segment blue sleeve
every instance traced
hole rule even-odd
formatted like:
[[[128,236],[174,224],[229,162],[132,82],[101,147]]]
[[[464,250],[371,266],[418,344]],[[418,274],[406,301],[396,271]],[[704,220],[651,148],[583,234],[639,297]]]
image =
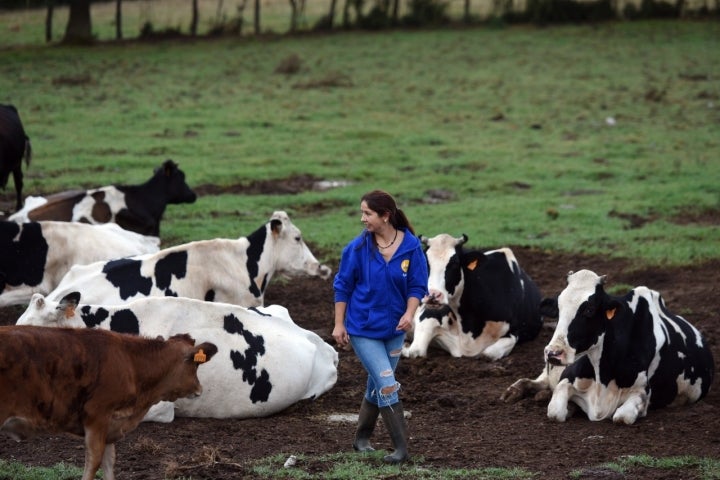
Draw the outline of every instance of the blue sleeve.
[[[418,246],[413,252],[412,260],[409,274],[408,289],[408,297],[415,297],[421,300],[428,294],[428,279],[429,275],[427,265],[427,261],[424,253],[422,247]]]
[[[339,266],[333,284],[334,292],[334,302],[348,302],[355,286],[356,280],[355,267],[357,263],[355,260],[351,243],[343,249]]]

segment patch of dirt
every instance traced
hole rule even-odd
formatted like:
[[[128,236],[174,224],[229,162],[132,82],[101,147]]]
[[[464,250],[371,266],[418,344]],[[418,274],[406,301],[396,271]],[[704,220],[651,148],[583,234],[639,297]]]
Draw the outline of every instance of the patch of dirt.
[[[574,470],[582,470],[581,479],[617,478],[636,479],[700,478],[700,473],[692,469],[667,471],[636,467],[620,475],[600,464],[628,455],[648,455],[656,457],[687,455],[717,457],[720,450],[720,388],[715,381],[707,398],[690,407],[652,411],[633,426],[617,426],[609,422],[590,422],[579,413],[562,424],[546,419],[546,401],[527,398],[511,405],[499,401],[500,394],[518,377],[535,377],[542,369],[542,351],[553,331],[548,325],[535,340],[518,346],[507,358],[493,363],[481,359],[453,358],[443,351],[430,349],[429,358],[401,360],[398,371],[404,405],[413,416],[409,419],[411,455],[424,458],[423,466],[460,468],[519,467],[535,473],[539,479],[566,479]],[[315,455],[350,451],[355,425],[327,421],[330,414],[355,414],[361,402],[365,375],[352,351],[340,351],[339,378],[334,388],[316,400],[301,402],[278,414],[262,419],[204,419],[180,418],[169,424],[143,423],[117,444],[117,476],[125,480],[158,479],[166,475],[219,480],[253,477],[249,462],[276,454]],[[717,363],[720,358],[720,304],[715,291],[720,283],[720,261],[689,267],[632,269],[628,262],[611,259],[563,255],[516,247],[515,254],[545,295],[556,295],[564,286],[567,271],[588,268],[608,276],[608,285],[646,285],[662,292],[669,307],[695,324],[710,342]],[[333,297],[331,281],[300,279],[284,282],[274,278],[268,289],[265,302],[285,304],[296,322],[332,343]],[[65,435],[44,435],[28,442],[16,443],[0,435],[0,458],[48,467],[61,461],[82,466],[84,451],[82,441]],[[376,448],[390,449],[389,436],[380,422],[373,438]],[[0,308],[0,324],[14,323],[22,308]],[[321,476],[330,465],[298,461],[298,467]]]

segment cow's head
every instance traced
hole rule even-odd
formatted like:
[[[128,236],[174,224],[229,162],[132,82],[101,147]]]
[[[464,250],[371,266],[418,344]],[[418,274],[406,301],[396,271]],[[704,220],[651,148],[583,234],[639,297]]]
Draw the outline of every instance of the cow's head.
[[[270,236],[273,246],[274,261],[277,271],[292,275],[300,275],[305,274],[326,279],[330,277],[332,271],[328,266],[320,264],[303,240],[301,232],[290,220],[286,212],[282,211],[275,211],[271,217],[269,224]]]
[[[456,308],[463,291],[464,283],[463,269],[468,266],[461,263],[462,246],[469,238],[464,234],[460,237],[455,238],[447,234],[440,234],[431,238],[420,236],[421,242],[428,247],[425,252],[427,257],[429,274],[428,285],[429,296],[424,299],[424,303],[430,308],[434,306],[449,305]]]
[[[589,346],[586,340],[579,340],[586,334],[580,334],[580,329],[585,328],[583,317],[591,313],[591,310],[597,306],[596,302],[605,294],[602,286],[605,280],[605,276],[600,276],[589,270],[581,270],[577,272],[569,272],[567,278],[568,284],[556,299],[543,299],[541,306],[541,313],[546,316],[559,318],[552,338],[544,350],[546,362],[555,365],[567,365],[573,363],[577,352],[584,352]],[[572,335],[572,341],[568,336]]]
[[[209,361],[219,351],[215,344],[207,342],[197,345],[191,336],[187,334],[179,334],[171,337],[167,341],[161,340],[157,341],[165,343],[165,347],[176,360],[164,377],[162,384],[161,400],[170,401],[185,397],[190,398],[199,396],[202,392],[202,387],[197,375],[197,370],[199,366]]]
[[[167,203],[171,204],[192,203],[196,201],[196,195],[188,185],[185,180],[185,174],[174,161],[167,159],[159,168],[155,170],[154,174],[157,179],[161,179],[164,186],[164,192],[166,197]]]
[[[66,295],[58,302],[47,299],[40,293],[35,293],[32,297],[26,310],[16,322],[17,325],[27,325],[57,327],[63,327],[84,328],[86,326],[81,317],[76,311],[80,298],[80,292],[73,292]]]

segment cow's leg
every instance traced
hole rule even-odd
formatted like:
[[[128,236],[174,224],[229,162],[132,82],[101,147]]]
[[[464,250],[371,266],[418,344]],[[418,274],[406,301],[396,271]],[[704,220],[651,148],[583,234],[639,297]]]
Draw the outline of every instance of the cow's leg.
[[[103,471],[103,480],[115,480],[114,471],[114,466],[116,459],[116,455],[115,444],[114,443],[110,444],[106,444],[101,463],[101,467]]]
[[[106,449],[105,438],[105,434],[104,430],[85,426],[85,463],[82,480],[93,480],[103,460]]]
[[[547,415],[550,419],[562,422],[566,421],[569,415],[568,404],[570,398],[573,394],[575,390],[573,386],[567,379],[563,379],[555,388],[547,409]]]
[[[522,378],[516,381],[502,393],[500,400],[510,404],[518,401],[528,395],[532,393],[551,390],[548,380],[547,371],[545,368],[543,371],[536,379]]]
[[[13,171],[13,176],[16,194],[16,212],[22,209],[23,202],[22,200],[23,178],[22,170],[20,165]]]
[[[490,360],[495,361],[508,355],[517,343],[517,337],[511,334],[510,336],[501,338],[483,350],[482,355]]]
[[[31,423],[20,417],[10,417],[0,427],[0,431],[9,435],[14,440],[18,442],[34,437],[36,432]]]
[[[643,391],[641,392],[634,392],[615,412],[613,416],[613,422],[617,424],[621,424],[631,425],[640,417],[644,417],[647,413],[649,402],[648,395]]]

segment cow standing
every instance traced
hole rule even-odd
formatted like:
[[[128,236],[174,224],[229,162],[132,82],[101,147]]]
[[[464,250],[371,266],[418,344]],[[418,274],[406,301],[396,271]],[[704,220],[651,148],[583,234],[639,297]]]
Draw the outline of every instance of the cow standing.
[[[87,303],[114,305],[149,296],[177,296],[236,304],[247,307],[263,305],[265,289],[276,271],[292,275],[305,274],[327,279],[331,272],[330,268],[320,264],[304,242],[300,230],[291,222],[285,211],[275,211],[267,223],[247,237],[236,239],[215,239],[191,242],[162,250],[156,253],[74,267],[68,273],[48,298],[57,300],[74,291],[80,291]]]
[[[125,230],[115,224],[99,225],[47,221],[18,224],[14,222],[0,221],[0,306],[27,304],[34,292],[47,294],[53,290],[74,264],[86,264],[108,259],[154,252],[159,250],[160,239],[156,237],[149,237]]]
[[[198,377],[198,365],[212,358],[218,349],[211,342],[197,345],[189,335],[174,336],[167,341],[132,336],[92,329],[49,328],[28,326],[0,326],[0,430],[19,442],[42,432],[61,432],[85,437],[85,465],[82,480],[91,480],[102,465],[105,480],[114,480],[115,443],[136,427],[151,406],[161,400],[171,401],[182,397],[201,394],[202,390]]]
[[[28,197],[25,208],[8,218],[9,220],[19,222],[46,220],[81,222],[93,224],[116,223],[124,229],[145,235],[159,236],[160,222],[168,204],[194,203],[197,196],[186,183],[184,173],[173,160],[166,160],[148,181],[139,185],[113,185],[85,191],[81,190],[62,192],[46,197]]]
[[[25,131],[18,112],[15,106],[0,104],[0,187],[4,189],[7,185],[9,174],[12,173],[16,192],[16,211],[20,210],[23,204],[22,199],[23,180],[22,165],[23,157],[26,162],[26,166],[30,165],[32,155],[31,142]]]
[[[604,291],[604,277],[586,269],[568,275],[568,285],[556,299],[543,299],[543,308],[550,315],[558,317],[558,323],[551,341],[545,348],[546,372],[532,382],[521,378],[503,395],[509,400],[520,398],[526,387],[552,389],[552,397],[548,406],[548,418],[565,422],[577,404],[593,422],[610,418],[616,423],[632,424],[639,418],[646,416],[648,409],[682,405],[698,401],[707,394],[714,376],[714,362],[711,352],[699,331],[683,318],[669,311],[660,293],[643,286],[636,287],[623,297],[611,296]]]
[[[57,302],[49,300],[38,294],[33,297],[28,308],[16,323],[20,325],[109,329],[117,332],[164,338],[180,333],[189,333],[197,342],[208,341],[217,346],[219,352],[208,365],[198,373],[205,392],[195,399],[178,399],[175,404],[164,402],[152,408],[145,420],[164,422],[172,421],[175,415],[192,417],[237,418],[262,417],[276,413],[303,399],[315,399],[332,388],[337,379],[338,355],[334,348],[322,340],[318,335],[295,324],[284,307],[276,306],[251,310],[239,306],[177,297],[151,297],[116,306],[78,304],[81,295],[75,291]]]
[[[428,247],[426,251],[429,267],[429,295],[421,304],[415,315],[412,343],[403,349],[403,356],[416,357],[426,356],[428,346],[433,342],[455,357],[469,356],[473,357],[482,356],[495,361],[509,354],[517,343],[533,339],[537,336],[542,325],[542,317],[539,310],[541,296],[538,287],[520,267],[512,251],[508,248],[484,252],[463,249],[467,236],[456,238],[446,234],[441,234],[432,238],[420,237]]]

